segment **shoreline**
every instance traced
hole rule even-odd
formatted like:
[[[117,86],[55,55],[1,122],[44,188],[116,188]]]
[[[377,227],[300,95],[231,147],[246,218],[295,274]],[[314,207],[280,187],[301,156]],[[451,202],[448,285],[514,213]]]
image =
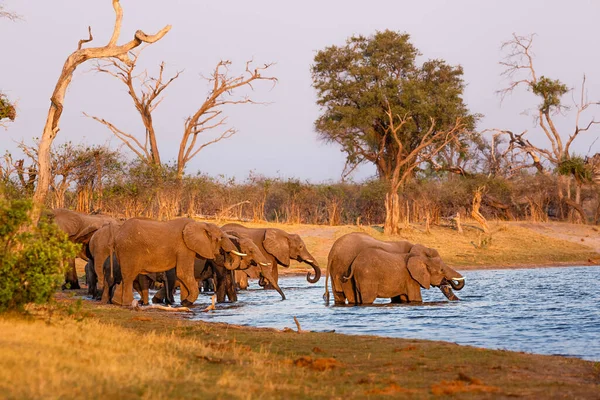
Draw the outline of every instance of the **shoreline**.
[[[600,264],[596,262],[592,262],[588,261],[572,262],[571,261],[565,262],[538,263],[532,264],[497,265],[477,265],[459,266],[449,265],[453,268],[459,271],[474,271],[497,270],[533,269],[568,267],[600,267]],[[279,268],[279,276],[298,276],[305,275],[309,272],[314,276],[314,271],[308,268],[306,269],[289,267],[291,268]],[[322,268],[322,274],[321,279],[325,279],[326,268]]]

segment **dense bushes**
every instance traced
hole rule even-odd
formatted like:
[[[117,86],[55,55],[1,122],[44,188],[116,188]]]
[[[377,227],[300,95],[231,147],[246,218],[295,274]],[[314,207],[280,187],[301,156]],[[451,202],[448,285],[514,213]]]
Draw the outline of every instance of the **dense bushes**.
[[[64,206],[84,212],[99,210],[121,217],[143,216],[161,219],[167,219],[182,215],[189,215],[246,220],[335,225],[342,224],[382,224],[385,219],[384,199],[387,188],[385,181],[374,179],[363,182],[311,183],[296,179],[272,178],[252,173],[242,181],[230,178],[201,175],[185,175],[181,181],[177,181],[174,169],[168,167],[158,170],[148,167],[136,160],[131,162],[119,161],[119,168],[105,169],[102,179],[96,179],[87,191],[89,181],[76,180],[64,194]],[[495,219],[545,221],[549,219],[569,221],[572,215],[558,197],[557,184],[560,175],[523,172],[508,179],[480,174],[474,174],[467,177],[452,174],[444,175],[422,173],[401,191],[401,219],[413,223],[428,220],[435,225],[459,213],[464,216],[470,215],[474,192],[483,187],[483,200],[480,211],[487,219]],[[582,205],[590,221],[597,222],[600,218],[600,207],[598,186],[584,182],[581,193]],[[28,192],[22,183],[28,180],[9,177],[4,180],[5,194],[11,198],[26,197]],[[574,199],[576,185],[573,179],[570,189]],[[52,206],[55,201],[49,201],[48,206]]]
[[[77,251],[77,245],[71,243],[63,232],[53,223],[43,221],[31,232],[20,232],[19,230],[28,220],[28,212],[32,206],[31,202],[22,200],[7,201],[0,198],[0,311],[22,307],[26,303],[43,303],[48,301],[56,289],[64,279],[65,260],[70,257],[74,257]]]

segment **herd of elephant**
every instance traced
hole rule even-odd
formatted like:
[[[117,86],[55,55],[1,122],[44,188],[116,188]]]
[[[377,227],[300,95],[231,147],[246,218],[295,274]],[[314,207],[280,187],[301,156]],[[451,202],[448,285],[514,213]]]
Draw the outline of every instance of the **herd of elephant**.
[[[237,290],[248,288],[248,278],[258,278],[260,286],[275,289],[285,301],[285,296],[278,283],[278,266],[289,267],[292,259],[312,266],[314,276],[308,271],[306,278],[309,283],[317,283],[321,276],[321,269],[299,235],[274,228],[251,228],[238,224],[227,224],[221,227],[211,223],[196,221],[190,218],[179,218],[168,221],[157,221],[146,218],[132,218],[122,222],[105,215],[90,215],[65,209],[56,209],[51,212],[57,225],[75,242],[83,244],[79,257],[87,261],[85,271],[89,294],[104,303],[130,305],[134,300],[134,289],[140,294],[142,304],[149,304],[149,289],[157,282],[163,283],[152,299],[153,303],[174,304],[174,292],[179,286],[181,305],[191,306],[199,296],[201,283],[212,279],[217,302],[237,301]],[[457,300],[451,289],[460,290],[464,285],[464,277],[444,263],[436,250],[405,241],[380,241],[364,233],[349,233],[336,240],[329,253],[324,298],[329,303],[328,282],[330,278],[335,304],[372,304],[376,298],[389,298],[393,302],[422,302],[420,288],[438,287],[449,300]],[[80,288],[75,267],[75,260],[71,260],[64,287],[74,289]]]

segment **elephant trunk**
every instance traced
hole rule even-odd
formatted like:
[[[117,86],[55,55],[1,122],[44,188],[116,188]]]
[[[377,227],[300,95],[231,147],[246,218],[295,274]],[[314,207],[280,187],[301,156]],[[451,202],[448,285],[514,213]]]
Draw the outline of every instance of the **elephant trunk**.
[[[321,276],[321,270],[316,261],[311,261],[313,262],[305,261],[310,265],[311,265],[315,273],[315,277],[311,277],[311,275],[310,270],[307,274],[306,278],[309,283],[317,283],[319,280]]]
[[[461,290],[465,285],[465,279],[463,278],[461,279],[453,279],[449,280],[449,283],[452,287],[452,289],[457,290]]]
[[[285,294],[283,292],[277,283],[272,283],[273,286],[277,292],[281,295],[282,299],[282,300],[286,300]]]
[[[227,255],[225,255],[225,260],[224,265],[226,269],[231,270],[239,269],[242,258],[239,256],[230,253]]]
[[[451,287],[447,285],[444,285],[440,286],[440,289],[447,299],[451,301],[456,301],[460,300],[452,291]]]

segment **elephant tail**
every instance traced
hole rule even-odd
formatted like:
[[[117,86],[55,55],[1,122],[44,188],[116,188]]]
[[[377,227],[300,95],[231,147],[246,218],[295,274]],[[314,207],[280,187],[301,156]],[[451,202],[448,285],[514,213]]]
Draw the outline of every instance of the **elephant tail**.
[[[108,242],[109,248],[109,273],[114,283],[115,282],[114,267],[114,259],[113,259],[115,252],[115,228],[116,230],[115,224],[111,223],[109,225],[109,238]],[[106,285],[108,282],[105,275],[105,279]],[[121,304],[124,301],[120,298]],[[112,294],[110,297],[112,298]]]
[[[330,272],[331,271],[332,257],[328,257],[328,262],[326,274],[325,279],[325,292],[323,296],[323,298],[326,304],[329,305],[329,297],[330,297],[328,284]]]
[[[342,280],[345,282],[347,282],[351,279],[352,279],[354,272],[354,262],[350,265],[349,272],[350,272],[348,276],[342,276]]]

